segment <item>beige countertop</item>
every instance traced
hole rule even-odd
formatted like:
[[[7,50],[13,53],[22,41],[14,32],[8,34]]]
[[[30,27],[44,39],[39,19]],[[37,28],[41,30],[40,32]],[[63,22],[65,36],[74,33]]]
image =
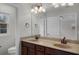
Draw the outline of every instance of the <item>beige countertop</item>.
[[[48,47],[53,48],[60,50],[69,52],[79,54],[79,44],[71,43],[68,42],[66,45],[70,46],[70,48],[64,48],[53,45],[56,44],[61,44],[61,42],[60,41],[56,41],[52,39],[47,39],[41,38],[36,41],[33,41],[36,39],[32,38],[22,38],[21,41],[23,41],[31,43],[40,45]]]

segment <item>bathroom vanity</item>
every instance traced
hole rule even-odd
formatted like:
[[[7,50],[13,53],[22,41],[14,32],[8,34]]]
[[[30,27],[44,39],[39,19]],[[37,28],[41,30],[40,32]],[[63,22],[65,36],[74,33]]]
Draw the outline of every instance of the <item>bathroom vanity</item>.
[[[62,44],[61,45],[61,41],[58,39],[60,38],[67,37],[65,38],[71,41],[74,40],[79,41],[79,35],[78,31],[79,32],[78,24],[79,20],[78,22],[78,16],[79,14],[78,14],[74,12],[75,13],[69,12],[71,13],[67,12],[69,13],[64,12],[66,13],[62,13],[61,10],[59,14],[56,14],[50,12],[50,11],[49,11],[46,13],[42,15],[40,13],[38,16],[34,14],[31,14],[32,18],[31,18],[32,20],[31,25],[32,23],[31,28],[31,35],[36,35],[40,34],[40,36],[45,37],[49,37],[53,39],[43,38],[39,38],[38,40],[35,40],[35,36],[34,38],[27,38],[21,39],[21,55],[75,55],[79,54],[79,44],[75,43],[68,42],[67,44]],[[56,40],[52,38],[58,38],[57,40]],[[51,13],[47,13],[49,12]],[[64,42],[66,43],[66,41]]]
[[[65,45],[63,45],[58,41],[53,40],[49,39],[40,38],[39,40],[35,40],[34,38],[25,38],[21,40],[21,55],[78,55],[79,53],[79,44],[72,43],[68,43]],[[57,44],[58,44],[58,45],[57,46]]]

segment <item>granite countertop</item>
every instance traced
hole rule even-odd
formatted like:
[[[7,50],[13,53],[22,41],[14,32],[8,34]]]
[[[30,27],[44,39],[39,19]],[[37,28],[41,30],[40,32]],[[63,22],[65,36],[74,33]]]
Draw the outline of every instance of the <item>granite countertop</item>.
[[[64,48],[53,45],[56,44],[61,44],[61,42],[60,41],[56,41],[52,39],[47,39],[41,38],[36,41],[35,40],[34,42],[35,38],[21,38],[21,41],[27,42],[40,45],[48,47],[53,48],[64,51],[74,53],[79,54],[79,44],[73,43],[69,43],[69,41],[66,45],[70,46],[70,48]]]

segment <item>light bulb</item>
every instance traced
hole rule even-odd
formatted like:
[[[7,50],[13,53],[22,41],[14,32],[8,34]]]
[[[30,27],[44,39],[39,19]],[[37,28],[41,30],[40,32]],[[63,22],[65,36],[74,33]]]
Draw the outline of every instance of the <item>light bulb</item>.
[[[53,7],[57,8],[59,7],[59,6],[58,4]]]
[[[73,3],[68,3],[69,6],[73,6],[75,4]]]
[[[39,10],[42,10],[43,8],[44,7],[40,7]]]
[[[43,9],[39,9],[38,12],[41,12],[42,10]]]
[[[34,12],[34,9],[31,9],[31,12]]]
[[[46,11],[43,7],[42,11],[45,12]]]
[[[61,3],[61,6],[66,6],[66,3]]]
[[[57,3],[52,3],[52,4],[55,8],[59,7],[59,4]]]
[[[36,10],[38,10],[38,7],[33,8]]]
[[[41,12],[43,8],[41,6],[38,11]]]
[[[37,13],[37,11],[33,11],[35,12],[36,15]]]

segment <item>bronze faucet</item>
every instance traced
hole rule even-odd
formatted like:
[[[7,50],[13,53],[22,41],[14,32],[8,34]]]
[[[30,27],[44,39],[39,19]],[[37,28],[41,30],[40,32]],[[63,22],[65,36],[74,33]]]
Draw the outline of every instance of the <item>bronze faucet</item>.
[[[35,39],[38,40],[40,37],[39,33],[38,35],[35,35]]]
[[[65,36],[61,41],[62,44],[67,44],[67,41]]]

